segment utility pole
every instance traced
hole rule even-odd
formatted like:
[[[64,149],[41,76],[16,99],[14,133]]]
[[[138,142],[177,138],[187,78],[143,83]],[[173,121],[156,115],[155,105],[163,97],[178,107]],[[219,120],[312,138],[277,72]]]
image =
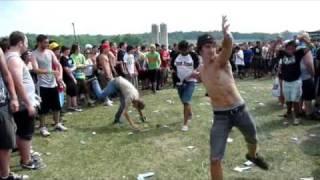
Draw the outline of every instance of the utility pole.
[[[74,39],[74,43],[78,43],[77,40],[75,28],[75,25],[73,21],[72,23],[73,29]]]

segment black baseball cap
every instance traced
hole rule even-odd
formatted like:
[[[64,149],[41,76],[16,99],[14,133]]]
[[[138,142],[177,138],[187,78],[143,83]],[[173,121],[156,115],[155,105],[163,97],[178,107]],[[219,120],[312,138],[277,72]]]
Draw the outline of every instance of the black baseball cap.
[[[197,42],[197,47],[199,51],[200,49],[203,45],[208,43],[213,44],[215,44],[215,39],[209,34],[204,34],[200,36],[199,35]]]

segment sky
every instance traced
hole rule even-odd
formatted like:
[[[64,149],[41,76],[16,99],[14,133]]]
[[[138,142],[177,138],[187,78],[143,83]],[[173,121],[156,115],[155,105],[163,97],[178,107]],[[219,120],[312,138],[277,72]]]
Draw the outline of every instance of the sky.
[[[72,23],[74,21],[77,34],[99,34],[108,35],[132,33],[142,33],[151,31],[151,24],[167,23],[169,32],[180,31],[209,31],[221,29],[221,15],[227,15],[230,23],[230,31],[243,33],[258,32],[276,33],[288,30],[297,32],[302,30],[309,31],[320,30],[320,25],[315,17],[320,17],[319,9],[320,5],[320,1],[300,1],[296,0],[292,1],[286,0],[279,1],[273,0],[265,1],[261,0],[237,1],[228,0],[222,1],[208,1],[178,0],[174,1],[164,0],[160,1],[152,0],[146,0],[138,1],[134,0],[128,1],[122,0],[114,1],[64,0],[49,1],[31,0],[0,0],[0,37],[9,35],[11,31],[18,30],[27,33],[58,35],[63,34],[73,34]]]

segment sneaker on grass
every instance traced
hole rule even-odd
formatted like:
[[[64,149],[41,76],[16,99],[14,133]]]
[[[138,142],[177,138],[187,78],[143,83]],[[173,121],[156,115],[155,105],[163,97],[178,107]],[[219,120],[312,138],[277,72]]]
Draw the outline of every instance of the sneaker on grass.
[[[188,126],[187,125],[183,125],[182,129],[181,130],[181,131],[186,132],[189,130]]]
[[[25,180],[29,179],[29,176],[27,175],[22,175],[16,174],[12,172],[11,171],[8,177],[0,177],[0,180]]]
[[[66,131],[69,129],[66,127],[62,125],[64,124],[61,123],[57,123],[59,124],[56,124],[54,128],[56,129],[54,130],[62,131]]]
[[[257,166],[264,170],[268,170],[269,169],[269,165],[267,163],[263,158],[264,157],[262,157],[258,154],[257,153],[255,158],[249,156],[249,154],[246,155],[247,160],[251,161],[253,163]]]
[[[40,127],[40,133],[43,137],[47,137],[50,136],[50,133],[46,127],[42,127],[41,129]]]

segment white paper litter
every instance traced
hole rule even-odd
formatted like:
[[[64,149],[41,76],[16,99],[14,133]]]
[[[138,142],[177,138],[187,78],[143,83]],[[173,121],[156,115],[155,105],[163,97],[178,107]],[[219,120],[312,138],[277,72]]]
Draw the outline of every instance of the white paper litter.
[[[296,137],[291,137],[290,139],[294,141],[298,141],[300,140]]]
[[[170,100],[166,100],[166,102],[170,104],[174,104],[174,101]]]
[[[158,110],[154,110],[153,113],[159,113],[161,111]]]
[[[133,135],[134,133],[133,132],[129,132],[128,135]]]
[[[233,139],[228,137],[227,139],[227,143],[232,143],[234,140]]]
[[[92,132],[92,135],[96,135],[96,132]]]
[[[239,172],[243,172],[248,170],[252,168],[250,167],[240,167],[238,166],[233,169],[233,170]]]
[[[300,178],[300,180],[314,180],[314,177],[307,177],[305,178]]]
[[[194,149],[196,147],[194,146],[189,146],[186,148],[190,149]]]
[[[246,166],[253,166],[254,165],[251,161],[247,161],[243,164]]]
[[[153,172],[146,172],[148,173],[138,174],[137,180],[145,180],[145,178],[150,177],[155,175],[155,173]]]
[[[85,143],[86,145],[86,142],[82,140],[79,142],[84,145]]]
[[[169,128],[169,126],[165,125],[161,126],[164,128]]]
[[[265,104],[261,102],[258,104],[261,106],[265,106]]]

